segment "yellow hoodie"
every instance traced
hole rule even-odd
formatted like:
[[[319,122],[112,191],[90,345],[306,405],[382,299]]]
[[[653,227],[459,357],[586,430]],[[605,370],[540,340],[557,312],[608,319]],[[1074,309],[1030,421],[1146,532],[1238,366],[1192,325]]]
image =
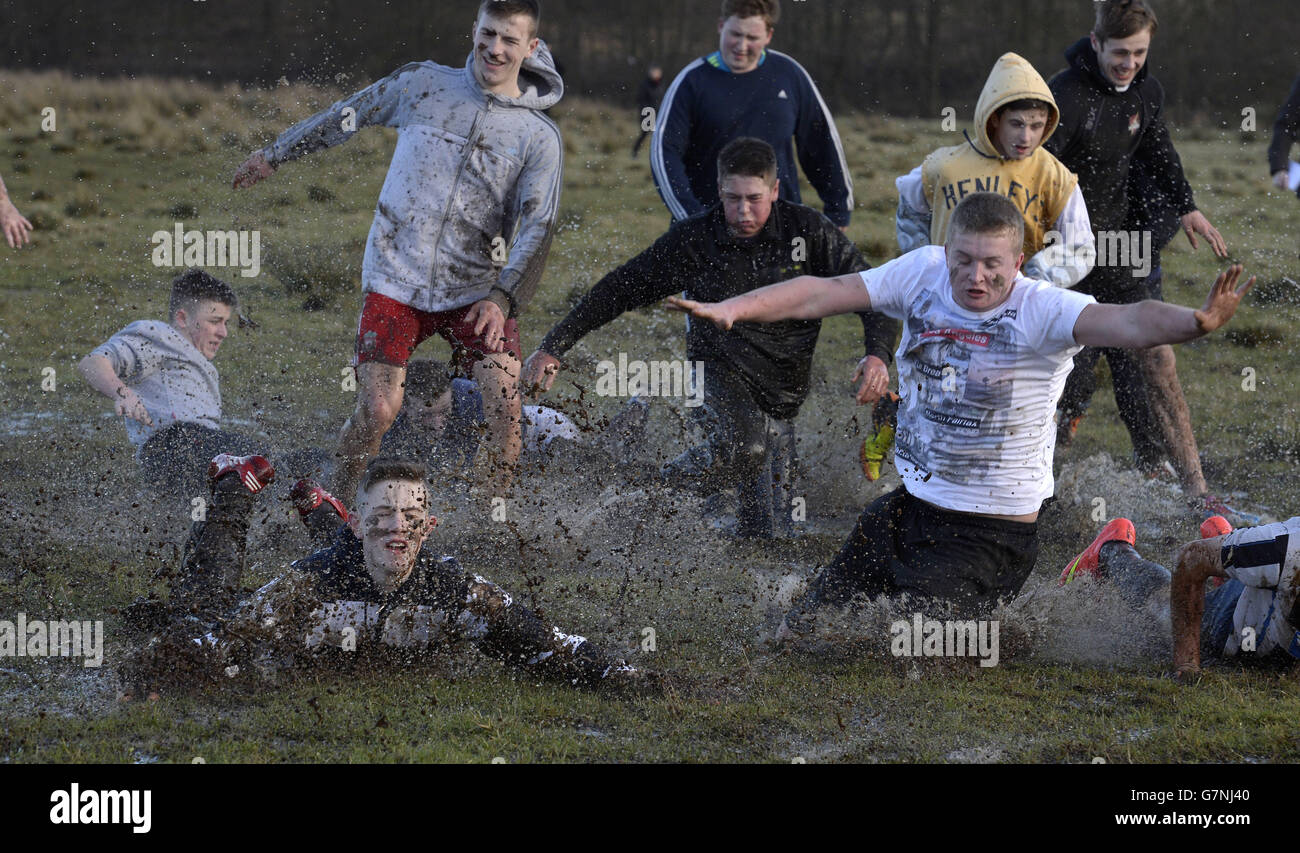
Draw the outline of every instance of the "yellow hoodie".
[[[951,212],[965,195],[979,191],[992,191],[1007,196],[1022,212],[1026,224],[1023,250],[1027,259],[1044,247],[1044,234],[1053,228],[1077,184],[1077,177],[1042,146],[1059,124],[1059,112],[1048,85],[1029,62],[1015,53],[1007,53],[999,58],[987,80],[977,104],[973,129],[975,138],[958,145],[939,149],[928,156],[922,166],[922,186],[931,208],[931,244],[944,244]],[[1021,161],[1000,157],[989,133],[989,124],[999,107],[1029,97],[1049,104],[1049,112],[1042,140],[1030,156]]]

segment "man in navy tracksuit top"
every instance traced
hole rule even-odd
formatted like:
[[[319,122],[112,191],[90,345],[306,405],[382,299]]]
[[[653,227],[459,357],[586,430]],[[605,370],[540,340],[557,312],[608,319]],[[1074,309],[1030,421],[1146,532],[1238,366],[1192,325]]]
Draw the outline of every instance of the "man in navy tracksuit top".
[[[1268,154],[1269,167],[1274,185],[1279,189],[1288,189],[1288,160],[1291,147],[1300,137],[1300,77],[1297,77],[1288,98],[1279,111],[1274,127]]]
[[[825,216],[842,229],[848,225],[853,204],[852,183],[832,116],[808,73],[789,56],[766,49],[779,15],[778,0],[724,0],[719,24],[720,50],[689,64],[676,77],[661,103],[652,144],[651,163],[655,185],[675,221],[701,213],[716,201],[716,159],[727,142],[739,137],[755,137],[770,143],[777,153],[781,200],[801,203],[793,146],[797,144],[800,162],[809,181],[822,198]]]

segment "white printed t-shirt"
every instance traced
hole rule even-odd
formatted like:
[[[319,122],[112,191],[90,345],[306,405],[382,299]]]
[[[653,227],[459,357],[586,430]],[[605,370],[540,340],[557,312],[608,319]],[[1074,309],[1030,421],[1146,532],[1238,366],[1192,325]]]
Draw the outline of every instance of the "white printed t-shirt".
[[[872,309],[903,321],[903,333],[896,355],[900,397],[894,461],[909,493],[936,506],[962,512],[1016,516],[1038,511],[1043,500],[1053,493],[1052,461],[1055,439],[1054,412],[1079,346],[1072,335],[1078,316],[1095,299],[1018,275],[1008,300],[986,313],[967,310],[954,301],[943,246],[925,246],[881,266],[860,273],[870,296]]]

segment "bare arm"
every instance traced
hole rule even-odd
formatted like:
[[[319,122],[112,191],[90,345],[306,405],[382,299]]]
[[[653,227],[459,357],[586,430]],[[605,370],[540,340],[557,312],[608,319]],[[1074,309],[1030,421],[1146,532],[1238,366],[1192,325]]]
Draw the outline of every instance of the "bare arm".
[[[866,311],[871,309],[870,297],[861,277],[856,274],[827,278],[802,276],[783,282],[756,289],[718,303],[702,303],[671,296],[667,301],[671,307],[688,312],[699,318],[709,320],[727,330],[736,322],[772,322],[785,319],[816,319],[843,313]]]
[[[1205,605],[1204,583],[1210,577],[1228,577],[1222,567],[1220,544],[1223,536],[1189,543],[1181,549],[1172,579],[1170,597],[1174,663],[1177,677],[1184,678],[1198,674],[1200,666],[1200,646],[1201,622]]]
[[[132,418],[145,425],[152,426],[152,421],[143,403],[136,393],[131,389],[118,377],[109,360],[105,356],[92,353],[84,358],[77,366],[78,372],[92,388],[114,402],[115,414]]]
[[[1219,275],[1202,309],[1197,310],[1150,300],[1130,305],[1093,304],[1088,306],[1080,313],[1074,328],[1075,341],[1081,345],[1138,349],[1185,342],[1210,333],[1226,323],[1234,314],[1240,301],[1256,280],[1254,276],[1238,289],[1236,284],[1243,270],[1242,265],[1233,265]]]
[[[0,232],[12,248],[18,248],[29,242],[32,225],[17,209],[10,200],[4,182],[0,178]]]

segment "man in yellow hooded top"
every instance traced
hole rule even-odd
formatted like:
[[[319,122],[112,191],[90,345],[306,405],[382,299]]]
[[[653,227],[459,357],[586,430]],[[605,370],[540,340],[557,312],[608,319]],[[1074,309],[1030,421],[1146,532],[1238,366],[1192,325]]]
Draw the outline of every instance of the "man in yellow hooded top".
[[[896,221],[898,244],[903,254],[926,245],[944,244],[951,214],[963,197],[975,192],[990,191],[1010,198],[1025,219],[1023,275],[1070,288],[1090,273],[1095,261],[1095,240],[1077,177],[1041,145],[1051,136],[1059,121],[1059,111],[1048,85],[1028,61],[1012,52],[998,58],[978,100],[972,129],[963,133],[963,143],[934,150],[919,166],[895,181],[900,197]],[[873,411],[873,430],[864,443],[861,458],[865,476],[874,482],[892,443],[896,395],[886,394]]]
[[[1048,85],[1028,61],[1011,52],[998,58],[978,100],[973,126],[961,144],[934,150],[916,170],[896,180],[900,201],[897,219],[899,248],[905,253],[924,245],[943,245],[951,212],[965,195],[979,191],[992,191],[1007,197],[1019,207],[1026,223],[1023,250],[1026,256],[1024,275],[1070,288],[1091,270],[1096,246],[1077,177],[1041,146],[1058,126],[1059,112]]]

